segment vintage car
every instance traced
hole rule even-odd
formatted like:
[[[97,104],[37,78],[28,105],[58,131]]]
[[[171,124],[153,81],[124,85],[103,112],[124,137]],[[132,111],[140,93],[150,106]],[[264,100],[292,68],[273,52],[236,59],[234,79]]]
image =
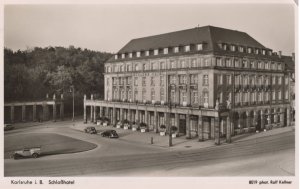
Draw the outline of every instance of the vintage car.
[[[15,128],[10,124],[5,124],[4,127],[4,131],[13,130]]]
[[[119,137],[116,131],[114,130],[107,130],[101,133],[102,138],[103,137],[114,138],[118,138]]]
[[[22,158],[26,158],[31,157],[36,158],[40,156],[41,154],[41,147],[33,147],[29,148],[24,148],[21,150],[15,151],[12,155],[11,157],[15,159]]]
[[[97,129],[96,131],[95,127],[87,127],[84,129],[85,133],[93,134],[97,134]]]

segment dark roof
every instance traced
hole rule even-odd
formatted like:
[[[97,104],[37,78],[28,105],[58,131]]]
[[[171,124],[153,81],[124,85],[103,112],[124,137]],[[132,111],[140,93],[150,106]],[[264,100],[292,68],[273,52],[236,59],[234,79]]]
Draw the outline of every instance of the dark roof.
[[[120,50],[119,50],[118,54],[140,51],[145,50],[163,48],[168,47],[181,46],[185,45],[203,43],[203,42],[207,44],[206,51],[212,51],[219,48],[216,48],[217,43],[224,43],[240,45],[253,47],[260,48],[266,48],[250,36],[247,33],[228,29],[211,26],[204,26],[185,30],[168,33],[152,36],[141,38],[133,39],[128,43]]]
[[[293,57],[291,56],[282,56],[282,58],[281,58],[286,66],[287,69],[290,70],[295,71],[295,62]]]

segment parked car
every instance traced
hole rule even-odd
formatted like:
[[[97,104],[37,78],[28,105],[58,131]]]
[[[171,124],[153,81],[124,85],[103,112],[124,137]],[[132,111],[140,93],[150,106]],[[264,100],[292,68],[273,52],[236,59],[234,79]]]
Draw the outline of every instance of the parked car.
[[[85,133],[93,134],[97,134],[97,129],[96,131],[95,127],[87,127],[84,129]]]
[[[10,124],[5,124],[4,127],[4,131],[13,130],[15,128]]]
[[[15,151],[11,157],[15,159],[22,158],[26,158],[31,157],[36,158],[40,156],[41,154],[41,147],[33,147],[31,148],[24,148],[21,150]]]
[[[116,131],[114,130],[107,130],[101,133],[102,138],[103,137],[114,138],[118,138],[119,137]]]

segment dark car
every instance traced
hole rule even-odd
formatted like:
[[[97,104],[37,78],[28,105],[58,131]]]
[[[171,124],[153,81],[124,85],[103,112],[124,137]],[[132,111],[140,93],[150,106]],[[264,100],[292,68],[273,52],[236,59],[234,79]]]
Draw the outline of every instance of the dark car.
[[[84,129],[85,133],[93,134],[97,134],[97,129],[96,131],[95,127],[87,127]]]
[[[103,137],[114,138],[118,138],[119,137],[116,131],[114,130],[107,130],[101,133],[102,138]]]
[[[10,124],[5,124],[4,127],[4,131],[13,130],[15,128]]]

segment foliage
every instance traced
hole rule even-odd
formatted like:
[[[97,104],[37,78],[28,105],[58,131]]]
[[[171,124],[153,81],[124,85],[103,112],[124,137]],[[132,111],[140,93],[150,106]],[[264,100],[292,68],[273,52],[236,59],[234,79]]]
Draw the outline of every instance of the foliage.
[[[103,75],[104,69],[104,62],[112,55],[109,53],[92,51],[87,49],[75,48],[71,45],[69,48],[59,47],[49,47],[43,48],[35,47],[35,48],[22,51],[19,50],[15,52],[6,48],[4,50],[4,98],[5,102],[14,101],[39,100],[44,98],[48,93],[50,98],[54,93],[58,98],[62,92],[63,93],[66,101],[65,108],[67,109],[72,106],[72,93],[70,93],[70,86],[73,85],[75,89],[75,109],[82,109],[82,101],[84,93],[88,95],[92,93],[102,99],[104,95],[104,79]]]
[[[161,125],[160,128],[162,129],[166,129],[166,126],[165,125]]]
[[[176,132],[177,131],[177,127],[175,126],[171,126],[171,128],[170,128],[172,132]]]

